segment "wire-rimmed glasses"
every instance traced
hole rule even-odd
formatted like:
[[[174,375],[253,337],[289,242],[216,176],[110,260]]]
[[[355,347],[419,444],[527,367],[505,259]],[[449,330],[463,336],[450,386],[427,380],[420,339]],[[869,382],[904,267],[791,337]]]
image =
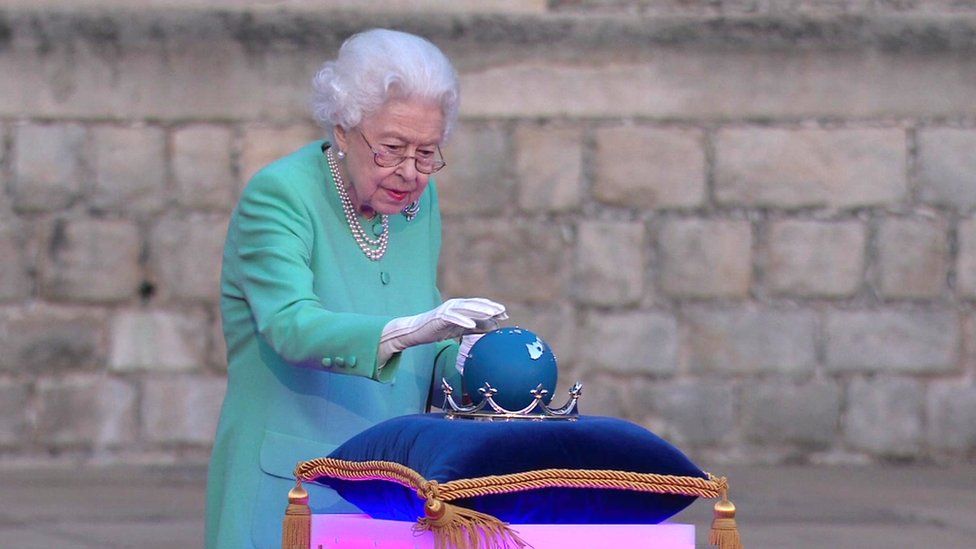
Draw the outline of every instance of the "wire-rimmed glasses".
[[[380,167],[389,168],[398,166],[408,158],[413,158],[415,162],[415,167],[418,172],[428,175],[436,172],[443,168],[447,164],[444,160],[439,146],[436,146],[436,155],[432,152],[426,152],[418,149],[414,155],[408,155],[402,154],[392,151],[374,148],[361,130],[359,132],[369,149],[373,152],[375,164]]]

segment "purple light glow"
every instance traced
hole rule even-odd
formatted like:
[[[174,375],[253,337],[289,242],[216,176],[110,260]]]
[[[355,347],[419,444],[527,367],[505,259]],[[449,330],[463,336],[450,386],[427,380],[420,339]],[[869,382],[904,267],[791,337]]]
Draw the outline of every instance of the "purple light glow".
[[[694,549],[695,535],[695,525],[679,524],[635,525],[571,525],[522,524],[512,526],[524,540],[533,545],[535,549],[591,549],[595,547],[613,547],[671,549]],[[414,523],[410,522],[372,519],[365,515],[313,515],[311,527],[311,549],[434,549],[434,539],[431,533],[415,534],[411,529]]]

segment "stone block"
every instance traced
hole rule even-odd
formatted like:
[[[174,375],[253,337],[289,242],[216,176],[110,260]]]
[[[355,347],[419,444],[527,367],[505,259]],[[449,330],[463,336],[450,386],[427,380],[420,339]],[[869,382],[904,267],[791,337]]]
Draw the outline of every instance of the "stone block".
[[[530,213],[553,211],[557,212],[574,210],[580,207],[582,192],[582,132],[579,128],[522,125],[515,132],[516,179],[518,183],[518,204],[521,209]]]
[[[649,398],[637,404],[644,404],[650,402],[658,416],[663,417],[663,424],[668,440],[679,447],[683,445],[699,446],[716,446],[730,441],[734,436],[736,419],[735,408],[734,388],[732,384],[693,379],[695,380],[676,380],[652,385],[649,391]]]
[[[117,312],[111,323],[109,365],[111,369],[118,371],[149,370],[164,371],[183,371],[199,368],[206,365],[208,342],[211,332],[206,315],[196,312],[179,312],[159,310],[124,310]]]
[[[95,210],[125,213],[156,213],[166,205],[166,136],[162,128],[147,126],[121,127],[114,126],[98,126],[89,130],[94,151],[94,188],[89,202]]]
[[[230,211],[233,207],[237,188],[232,168],[231,151],[233,138],[230,129],[221,126],[202,124],[197,124],[175,130],[173,137],[173,172],[176,184],[178,203],[186,208]]]
[[[214,436],[226,386],[226,379],[221,377],[197,376],[184,375],[175,377],[148,377],[143,380],[143,397],[141,405],[141,413],[144,436],[151,442],[165,443],[210,444]]]
[[[23,444],[28,422],[28,399],[29,395],[27,386],[23,382],[0,380],[0,447],[16,447]]]
[[[760,444],[795,444],[810,449],[821,449],[831,446],[839,426],[841,403],[841,390],[835,382],[824,380],[798,384],[783,382],[765,382],[751,383],[743,387],[742,404],[742,420],[747,438]]]
[[[243,134],[243,140],[240,161],[240,171],[242,183],[246,183],[255,173],[268,164],[297,150],[311,141],[318,139],[325,138],[325,131],[308,124],[280,127],[253,126],[246,128]]]
[[[826,367],[833,372],[853,371],[895,373],[922,373],[926,374],[955,371],[959,368],[960,319],[953,311],[927,310],[913,311],[891,310],[876,310],[870,311],[837,310],[826,313]]]
[[[506,219],[470,220],[466,222],[459,220],[445,220],[441,261],[441,288],[446,296],[482,296],[504,302],[551,303],[564,298],[568,291],[568,275],[571,271],[569,244],[562,236],[568,230],[556,223]]]
[[[577,337],[579,342],[580,368],[584,370],[593,369],[633,374],[669,375],[677,372],[678,348],[678,326],[674,317],[665,313],[642,311],[605,313],[593,311],[587,314]]]
[[[976,298],[976,218],[970,218],[960,221],[958,227],[958,256],[956,269],[957,273],[957,290],[959,294],[968,298]]]
[[[635,410],[628,403],[628,385],[615,377],[587,372],[584,368],[582,381],[584,394],[578,403],[578,409],[581,414],[614,417],[626,419],[634,419],[628,415]],[[560,404],[564,402],[562,393],[553,399]]]
[[[768,234],[768,252],[765,268],[766,282],[772,294],[803,297],[847,297],[857,292],[861,284],[865,266],[865,256],[867,235],[865,226],[859,221],[826,222],[799,220],[788,220],[771,223]]]
[[[643,294],[645,273],[645,226],[639,222],[584,221],[579,224],[576,257],[576,273],[575,293],[580,302],[593,305],[623,305],[637,303]]]
[[[32,283],[29,275],[30,265],[25,253],[23,233],[23,226],[18,220],[8,218],[0,222],[0,258],[4,258],[0,262],[0,302],[14,302],[27,299],[31,295]],[[2,187],[0,187],[0,194],[4,193]]]
[[[510,319],[504,323],[510,326],[519,326],[532,331],[538,335],[549,344],[556,356],[560,374],[560,386],[562,386],[563,374],[573,370],[577,367],[579,351],[578,333],[575,307],[565,302],[549,305],[526,306],[516,302],[506,302],[505,305]]]
[[[947,224],[941,220],[888,218],[881,222],[878,232],[878,261],[880,269],[879,290],[883,296],[895,298],[937,298],[947,286],[947,277],[949,249]]]
[[[703,298],[708,297],[742,298],[748,296],[751,280],[752,269],[751,252],[752,230],[749,221],[698,219],[680,219],[666,222],[660,231],[659,240],[661,269],[660,274],[660,286],[666,294],[677,297]]]
[[[594,197],[601,202],[621,207],[647,209],[680,208],[693,208],[703,205],[706,199],[704,138],[701,131],[688,129],[666,129],[639,127],[600,128],[596,133],[596,174],[592,189]]]
[[[137,394],[135,389],[126,381],[100,375],[46,379],[38,382],[37,390],[39,402],[36,427],[37,439],[43,444],[57,448],[94,448],[117,447],[134,442],[137,429]]]
[[[976,101],[971,92],[971,67],[966,64],[966,57],[936,53],[912,55],[893,51],[882,53],[866,44],[850,48],[836,47],[837,27],[820,27],[806,36],[822,31],[822,48],[797,48],[795,35],[782,35],[779,48],[770,44],[779,40],[765,27],[743,41],[734,30],[721,37],[701,32],[684,43],[687,47],[656,47],[651,35],[643,37],[653,53],[631,60],[622,55],[602,56],[584,64],[575,55],[572,62],[533,57],[506,63],[484,63],[461,73],[464,115],[472,117],[545,117],[690,119],[694,120],[859,119],[907,116],[961,115],[973,111]],[[695,28],[691,26],[657,28],[658,39],[674,41],[674,32]],[[692,46],[696,39],[720,45],[709,48]],[[619,44],[619,37],[609,30],[606,43]],[[715,21],[702,21],[700,29],[715,29]],[[900,40],[892,35],[883,38],[876,34],[867,40]],[[868,36],[857,29],[848,26],[851,35]],[[653,34],[655,25],[642,24]]]
[[[45,229],[43,251],[39,259],[40,289],[43,296],[54,299],[87,302],[102,302],[125,301],[137,295],[142,278],[140,259],[142,243],[137,224],[124,220],[80,219],[58,219]]]
[[[854,449],[885,457],[910,457],[918,454],[923,434],[922,413],[924,392],[920,382],[906,378],[887,377],[870,379],[854,379],[849,383],[846,401],[846,415],[843,421],[844,430],[843,437],[847,445]]]
[[[180,217],[170,216],[159,220],[151,231],[149,247],[149,264],[153,278],[158,284],[158,294],[161,299],[216,302],[220,294],[219,281],[223,247],[227,229],[228,219],[225,214],[194,214]]]
[[[14,176],[12,189],[15,209],[26,212],[47,212],[65,208],[79,198],[83,187],[83,165],[85,130],[77,124],[54,125],[31,125],[16,126],[14,139],[13,170]]]
[[[964,454],[976,450],[976,386],[969,382],[949,381],[934,381],[929,387],[926,399],[926,439],[930,447],[943,451],[955,452]]]
[[[899,204],[909,196],[906,175],[906,139],[903,129],[804,129],[748,128],[719,130],[716,137],[715,192],[717,200],[723,204],[762,207],[790,208],[813,207],[850,208]]]
[[[514,201],[513,183],[511,169],[512,164],[509,137],[501,127],[470,122],[462,122],[442,148],[447,166],[435,176],[438,186],[440,206],[444,214],[498,214]]]
[[[702,374],[736,375],[741,374],[777,373],[795,375],[805,375],[811,373],[817,364],[816,349],[817,320],[814,312],[743,308],[732,309],[697,308],[686,311],[682,330],[682,355],[687,357],[691,371]]]
[[[105,313],[87,308],[62,308],[47,306],[34,306],[22,309],[8,309],[0,311],[0,371],[13,373],[44,374],[64,374],[74,371],[91,369],[105,362],[105,351],[102,343],[106,337],[107,329]]]
[[[976,147],[976,130],[970,129],[940,128],[918,130],[917,139],[918,149],[917,156],[917,173],[920,199],[927,203],[967,210],[976,207],[976,156],[972,155]]]

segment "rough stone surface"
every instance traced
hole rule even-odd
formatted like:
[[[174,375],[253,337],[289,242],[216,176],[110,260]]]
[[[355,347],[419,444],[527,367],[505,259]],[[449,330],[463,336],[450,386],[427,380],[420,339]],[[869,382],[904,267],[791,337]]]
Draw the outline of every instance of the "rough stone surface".
[[[812,57],[804,48],[759,46],[744,52],[732,38],[727,49],[658,48],[638,62],[619,58],[603,59],[583,67],[544,59],[500,64],[460,74],[467,116],[496,117],[644,117],[658,119],[728,120],[785,119],[831,117],[856,119],[917,114],[925,117],[972,112],[974,103],[969,87],[972,68],[947,55],[878,55],[867,48],[858,51],[822,50]],[[739,151],[748,155],[762,148],[743,148]],[[863,143],[861,151],[870,151],[872,143]]]
[[[0,447],[15,447],[24,440],[27,424],[27,405],[29,396],[27,386],[21,382],[0,380]]]
[[[644,293],[645,229],[643,223],[627,222],[587,221],[579,225],[576,258],[576,292],[580,302],[596,305],[625,305],[638,302]]]
[[[697,447],[711,447],[722,446],[724,442],[732,438],[735,424],[735,402],[733,385],[724,383],[698,380],[679,380],[654,385],[651,390],[650,402],[662,419],[670,442],[680,447],[685,444]]]
[[[919,131],[917,136],[918,148],[917,173],[920,197],[925,202],[936,205],[952,207],[964,210],[976,207],[976,158],[971,152],[976,149],[976,129],[934,128]]]
[[[518,204],[522,210],[531,213],[549,211],[567,211],[576,209],[581,205],[582,189],[582,133],[579,129],[571,127],[566,128],[531,125],[518,126],[514,136],[516,163],[516,179],[518,183]]]
[[[917,454],[923,434],[922,413],[924,393],[919,381],[903,378],[870,379],[855,379],[849,384],[846,401],[846,414],[843,421],[845,441],[851,448],[889,457],[902,457]]]
[[[141,281],[141,269],[140,265],[141,241],[137,227],[134,223],[122,220],[80,219],[57,219],[47,227],[43,251],[40,257],[40,279],[42,295],[50,298],[83,302],[101,302],[124,301],[136,295]]]
[[[976,451],[976,384],[954,381],[940,381],[932,383],[929,387],[926,399],[926,441],[936,449],[961,453]]]
[[[105,315],[100,312],[83,309],[67,309],[42,306],[23,309],[0,310],[0,371],[19,374],[36,374],[65,373],[82,370],[91,370],[106,361],[103,347],[106,331]]]
[[[580,361],[584,369],[596,369],[615,372],[665,375],[674,373],[677,369],[678,335],[677,321],[670,315],[658,312],[636,312],[608,313],[591,312],[585,318],[578,334]]]
[[[38,382],[39,407],[37,421],[37,430],[42,442],[61,448],[92,448],[113,447],[132,442],[136,438],[137,427],[136,390],[126,381],[104,376],[85,376],[46,380]]]
[[[615,377],[604,374],[598,374],[584,370],[582,379],[584,395],[579,402],[578,407],[581,414],[607,416],[611,417],[628,418],[628,414],[634,409],[627,405],[627,396],[625,388]]]
[[[501,301],[536,302],[553,302],[566,296],[570,264],[561,228],[556,224],[492,219],[483,221],[475,220],[467,223],[445,222],[441,260],[441,283],[443,294],[453,296],[481,295]]]
[[[879,291],[885,296],[895,298],[937,298],[946,287],[949,247],[946,223],[940,220],[918,219],[886,219],[881,224],[878,231],[878,261],[880,269]]]
[[[29,297],[32,285],[29,275],[29,264],[24,249],[24,244],[22,236],[23,226],[15,219],[8,219],[0,221],[0,273],[0,303],[17,301]]]
[[[917,311],[877,310],[873,311],[830,311],[826,317],[826,366],[832,371],[854,371],[896,373],[934,373],[955,371],[959,366],[959,355],[960,322],[958,316],[950,311]]]
[[[906,199],[908,191],[906,172],[906,148],[904,131],[897,129],[844,129],[830,130],[810,129],[749,128],[720,130],[716,136],[716,199],[725,204],[790,208],[817,206],[839,208],[893,205]]]
[[[697,308],[686,312],[682,332],[683,344],[691,371],[713,375],[754,374],[768,372],[796,375],[807,374],[812,371],[817,362],[815,349],[817,326],[816,316],[813,312],[760,309],[725,309]]]
[[[867,233],[865,226],[858,221],[826,222],[799,220],[772,222],[768,236],[768,257],[765,271],[767,284],[773,294],[806,297],[845,297],[856,293],[861,283],[864,269]]]
[[[77,124],[51,125],[31,125],[16,126],[15,132],[13,197],[15,206],[18,210],[28,212],[53,211],[69,206],[80,196],[83,184],[82,164],[85,129]]]
[[[959,223],[958,234],[959,250],[957,264],[957,284],[958,292],[965,297],[976,298],[976,218],[969,218]]]
[[[592,191],[596,199],[607,204],[631,208],[655,209],[660,208],[694,208],[702,205],[706,197],[704,138],[700,130],[633,127],[602,128],[596,132],[596,174]]]
[[[66,9],[55,0],[9,0],[0,11],[0,128],[0,399],[0,462],[205,462],[219,382],[227,364],[214,286],[224,222],[244,182],[261,166],[324,134],[309,119],[309,79],[353,30],[380,25],[422,34],[444,49],[458,71],[463,92],[460,126],[443,148],[448,167],[437,176],[445,221],[439,283],[444,297],[480,295],[508,304],[512,320],[536,330],[557,350],[562,391],[577,378],[587,384],[584,412],[608,413],[647,425],[703,458],[724,461],[866,463],[890,457],[936,462],[972,460],[971,380],[976,374],[976,191],[974,186],[976,7],[971,0],[661,0],[338,1],[350,10],[324,10],[313,0],[245,4],[243,0],[155,0],[124,10],[124,0],[83,0]],[[900,411],[895,383],[918,388],[917,436],[897,431],[872,440],[888,407]],[[843,547],[834,516],[811,535],[823,546]],[[72,541],[96,527],[64,523],[50,527]],[[760,533],[756,546],[781,547]],[[94,547],[120,545],[86,536]]]
[[[515,201],[511,170],[513,163],[509,135],[500,126],[461,121],[442,151],[448,165],[434,177],[437,181],[441,209],[446,214],[498,214]]]
[[[148,370],[165,371],[184,371],[201,367],[206,364],[207,340],[210,334],[206,317],[198,313],[182,313],[159,310],[124,310],[118,312],[112,320],[109,363],[111,369],[119,371]]]
[[[742,421],[747,438],[761,444],[790,443],[813,449],[826,448],[832,443],[840,419],[841,391],[837,383],[830,381],[812,381],[801,384],[793,384],[782,382],[761,383],[743,388],[742,407]]]
[[[181,205],[193,209],[230,210],[233,206],[237,187],[232,169],[231,152],[232,135],[229,129],[222,126],[199,124],[181,128],[175,131],[173,137],[173,172],[176,183],[178,200]]]
[[[167,172],[166,161],[166,133],[160,128],[148,126],[134,127],[98,126],[90,130],[94,160],[94,187],[90,200],[92,207],[98,211],[153,213],[160,211],[165,205]]]
[[[660,284],[666,294],[678,297],[746,297],[751,283],[751,248],[752,232],[749,222],[733,220],[681,219],[668,222],[662,228],[659,237],[661,261]]]
[[[145,436],[149,441],[166,443],[210,444],[213,439],[226,386],[226,379],[215,377],[182,376],[173,378],[152,376],[143,381],[143,399],[141,405],[141,414]]]
[[[223,248],[229,218],[222,214],[198,215],[169,217],[160,220],[151,231],[149,251],[151,271],[158,282],[159,298],[166,299],[214,302],[220,297],[219,282]]]
[[[264,127],[258,126],[245,128],[240,163],[241,184],[245,184],[260,169],[275,160],[293,152],[315,139],[324,138],[325,131],[308,124],[303,124],[284,127]]]

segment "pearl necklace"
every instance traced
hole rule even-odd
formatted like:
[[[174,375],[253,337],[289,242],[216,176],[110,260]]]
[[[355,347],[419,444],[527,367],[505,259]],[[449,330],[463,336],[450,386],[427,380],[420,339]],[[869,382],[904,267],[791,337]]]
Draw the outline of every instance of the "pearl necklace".
[[[359,221],[357,212],[347,192],[331,147],[326,152],[327,161],[342,205],[346,220],[355,242],[370,261],[378,261],[384,256],[388,246],[389,238],[389,223],[387,215],[381,215],[382,232],[376,240],[367,235]]]

